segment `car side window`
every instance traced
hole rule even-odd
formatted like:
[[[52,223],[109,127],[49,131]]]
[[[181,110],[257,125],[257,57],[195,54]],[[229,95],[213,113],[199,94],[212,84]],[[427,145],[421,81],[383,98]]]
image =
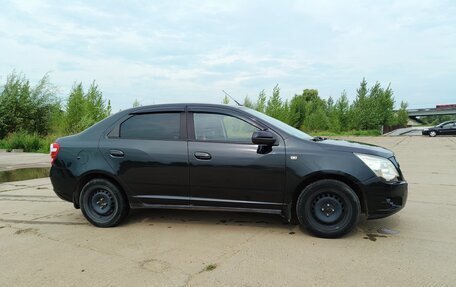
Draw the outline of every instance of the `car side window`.
[[[222,114],[200,113],[194,113],[195,139],[199,141],[212,141],[236,143],[252,143],[251,138],[254,131],[258,131],[258,128],[238,118],[231,116]]]
[[[161,140],[176,140],[180,138],[180,113],[152,113],[150,114],[141,114],[135,115],[122,123],[120,127],[120,138],[138,139]]]
[[[445,129],[449,129],[453,128],[454,124],[455,123],[450,123],[446,124],[441,128]]]

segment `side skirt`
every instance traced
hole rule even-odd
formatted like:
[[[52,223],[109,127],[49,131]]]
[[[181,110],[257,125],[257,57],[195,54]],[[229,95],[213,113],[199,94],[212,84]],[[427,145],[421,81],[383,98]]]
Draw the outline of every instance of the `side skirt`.
[[[203,206],[185,205],[174,205],[152,204],[135,204],[130,206],[131,208],[138,209],[145,209],[149,208],[162,209],[167,209],[190,210],[214,211],[222,211],[241,212],[260,213],[273,214],[282,215],[282,209],[268,209],[248,208],[226,207]]]

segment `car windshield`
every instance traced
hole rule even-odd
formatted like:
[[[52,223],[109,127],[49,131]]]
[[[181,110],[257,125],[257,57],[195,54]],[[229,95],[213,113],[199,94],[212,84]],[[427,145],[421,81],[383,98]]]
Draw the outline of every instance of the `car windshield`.
[[[242,110],[243,110],[264,121],[270,123],[285,132],[293,136],[303,139],[307,140],[311,140],[313,137],[287,124],[281,121],[257,111],[252,109],[243,107]]]

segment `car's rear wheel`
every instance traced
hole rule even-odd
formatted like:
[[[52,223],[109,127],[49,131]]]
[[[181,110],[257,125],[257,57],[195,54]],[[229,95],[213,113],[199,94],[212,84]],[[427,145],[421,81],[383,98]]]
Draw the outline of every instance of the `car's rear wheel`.
[[[436,131],[430,131],[429,134],[430,137],[435,137],[437,135]]]
[[[113,183],[105,179],[92,179],[83,188],[80,195],[80,204],[82,212],[86,219],[94,225],[100,227],[112,227],[117,225],[125,218],[128,213],[129,209],[128,201],[120,189]]]
[[[343,236],[352,230],[357,225],[361,211],[359,199],[356,194],[349,186],[342,182],[328,179],[329,180],[319,180],[307,186],[301,193],[297,200],[296,209],[297,214],[300,224],[308,229],[312,233],[319,237],[332,238]]]

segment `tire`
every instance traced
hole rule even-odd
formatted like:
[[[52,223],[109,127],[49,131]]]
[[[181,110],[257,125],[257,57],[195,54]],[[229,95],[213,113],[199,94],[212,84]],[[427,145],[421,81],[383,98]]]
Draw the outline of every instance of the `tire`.
[[[430,131],[429,134],[430,137],[435,137],[437,135],[436,131]]]
[[[359,199],[355,192],[347,185],[341,181],[327,179],[317,181],[309,185],[303,190],[298,198],[296,206],[296,211],[300,224],[318,237],[331,238],[335,238],[343,236],[353,230],[357,225],[361,211]]]
[[[92,179],[83,188],[80,195],[80,204],[81,210],[84,216],[89,222],[98,227],[113,227],[117,225],[127,216],[129,209],[128,201],[122,191],[113,183],[105,179]]]

